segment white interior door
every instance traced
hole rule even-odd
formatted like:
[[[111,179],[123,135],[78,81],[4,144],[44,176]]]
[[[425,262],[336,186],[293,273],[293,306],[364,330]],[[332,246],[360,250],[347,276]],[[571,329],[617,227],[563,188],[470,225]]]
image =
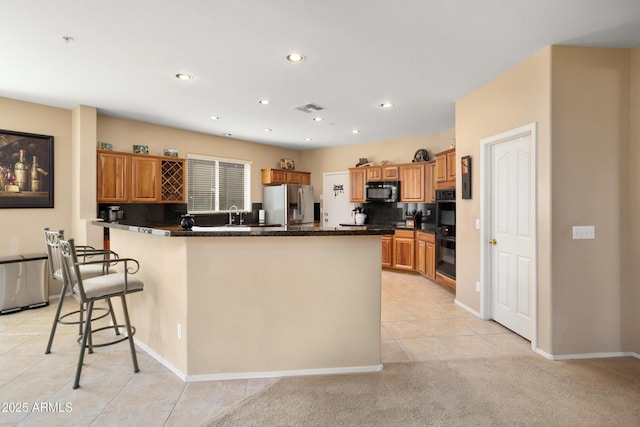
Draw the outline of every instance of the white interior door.
[[[533,137],[531,133],[520,133],[488,145],[488,158],[485,165],[489,170],[487,180],[488,185],[485,203],[488,229],[486,235],[487,255],[484,260],[488,273],[486,277],[490,283],[490,312],[493,319],[527,339],[532,340],[532,330],[535,318],[535,187],[534,174]]]
[[[354,220],[352,216],[352,206],[350,202],[349,185],[349,171],[339,172],[324,173],[323,178],[323,193],[322,197],[323,205],[322,220],[323,226],[330,227],[336,227],[340,224],[353,224]]]

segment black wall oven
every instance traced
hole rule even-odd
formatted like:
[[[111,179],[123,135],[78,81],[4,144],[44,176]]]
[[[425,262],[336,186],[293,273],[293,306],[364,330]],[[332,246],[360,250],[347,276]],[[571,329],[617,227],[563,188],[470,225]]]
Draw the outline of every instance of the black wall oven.
[[[436,190],[436,272],[440,273],[450,278],[455,280],[456,274],[456,258],[455,254],[456,244],[456,199],[455,190]]]

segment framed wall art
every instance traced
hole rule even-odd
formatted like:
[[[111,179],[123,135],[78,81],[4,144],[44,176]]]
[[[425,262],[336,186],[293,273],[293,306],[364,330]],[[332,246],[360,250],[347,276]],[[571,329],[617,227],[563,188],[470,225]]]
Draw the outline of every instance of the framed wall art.
[[[461,173],[462,195],[462,199],[471,199],[471,156],[465,156],[461,158]]]
[[[53,163],[53,136],[42,135],[6,130],[0,130],[0,208],[54,208]]]

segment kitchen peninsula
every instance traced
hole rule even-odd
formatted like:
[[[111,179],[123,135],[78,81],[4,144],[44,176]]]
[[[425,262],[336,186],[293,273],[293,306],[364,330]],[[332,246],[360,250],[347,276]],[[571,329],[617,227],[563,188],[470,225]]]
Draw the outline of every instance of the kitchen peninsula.
[[[94,225],[110,228],[110,248],[125,257],[137,258],[140,262],[139,278],[145,282],[145,291],[131,296],[128,302],[132,323],[136,328],[136,343],[186,381],[332,373],[376,371],[382,369],[380,354],[381,266],[381,235],[393,233],[392,229],[384,227],[369,228],[355,227],[324,228],[304,227],[274,227],[216,228],[211,230],[185,231],[178,227],[151,227],[94,221]]]

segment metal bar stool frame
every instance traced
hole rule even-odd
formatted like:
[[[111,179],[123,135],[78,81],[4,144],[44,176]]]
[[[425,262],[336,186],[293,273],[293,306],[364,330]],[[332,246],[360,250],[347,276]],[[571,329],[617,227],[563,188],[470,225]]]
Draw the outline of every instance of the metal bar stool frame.
[[[47,249],[49,273],[51,279],[62,282],[61,292],[46,349],[44,354],[50,354],[58,324],[70,325],[77,324],[79,329],[78,335],[82,337],[82,329],[84,322],[84,313],[86,310],[84,304],[80,304],[78,309],[61,315],[62,309],[67,292],[72,293],[72,291],[66,280],[64,280],[64,275],[59,246],[59,241],[64,239],[64,230],[53,231],[48,228],[44,228],[45,241]],[[81,254],[84,261],[96,256],[102,256],[104,260],[118,258],[118,254],[112,251],[97,249],[91,246],[82,245],[84,246],[76,246],[77,253]],[[102,313],[91,319],[95,321],[111,315],[113,324],[117,326],[117,323],[110,300],[107,299],[108,308],[98,307],[93,309]],[[109,274],[109,264],[105,264],[101,270],[89,272],[85,271],[83,277],[92,277],[98,275]],[[78,314],[79,320],[67,320],[67,318]],[[116,335],[120,335],[120,331],[117,327],[115,330]]]
[[[80,345],[80,352],[73,386],[76,390],[79,386],[79,382],[86,349],[92,349],[91,338],[92,333],[106,328],[99,328],[92,332],[92,322],[91,318],[94,308],[94,301],[107,298],[120,297],[125,321],[125,325],[113,325],[110,327],[125,327],[127,334],[126,338],[99,345],[101,346],[114,344],[128,339],[132,360],[134,373],[140,372],[135,349],[134,338],[135,328],[131,327],[126,300],[126,294],[143,291],[144,285],[141,280],[129,277],[139,271],[139,264],[137,260],[130,258],[120,258],[113,260],[102,260],[79,262],[73,239],[68,240],[60,240],[60,250],[65,278],[76,298],[83,304],[87,304],[87,313]],[[124,264],[124,272],[86,279],[82,278],[80,269],[81,265],[91,265],[102,264],[106,265],[117,264]]]

